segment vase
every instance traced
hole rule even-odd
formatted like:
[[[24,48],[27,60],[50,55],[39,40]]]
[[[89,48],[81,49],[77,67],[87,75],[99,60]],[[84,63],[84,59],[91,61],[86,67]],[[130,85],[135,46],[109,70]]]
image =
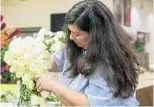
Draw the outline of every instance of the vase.
[[[17,93],[16,91],[17,95],[16,93],[17,99],[17,105],[20,105],[20,94],[21,82],[19,79],[17,82]]]
[[[61,103],[59,102],[55,102],[47,101],[46,103],[46,107],[60,107],[61,105]]]
[[[17,84],[17,106],[20,107],[25,107],[25,106],[29,107],[30,106],[34,106],[30,104],[32,104],[32,102],[30,100],[26,101],[28,100],[24,101],[20,99],[23,98],[21,92],[23,89],[23,85],[20,79],[19,81],[18,79]],[[43,106],[48,107],[54,107],[52,106],[58,107],[62,104],[59,102],[45,101],[45,105]],[[35,107],[39,106],[40,105],[35,105]],[[24,91],[25,93],[25,90]]]

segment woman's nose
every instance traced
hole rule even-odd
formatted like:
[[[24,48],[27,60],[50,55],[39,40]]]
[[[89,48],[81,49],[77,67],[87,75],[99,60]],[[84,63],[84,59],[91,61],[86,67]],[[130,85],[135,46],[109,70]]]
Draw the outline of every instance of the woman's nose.
[[[75,38],[75,37],[71,32],[70,36],[70,40],[74,40]]]

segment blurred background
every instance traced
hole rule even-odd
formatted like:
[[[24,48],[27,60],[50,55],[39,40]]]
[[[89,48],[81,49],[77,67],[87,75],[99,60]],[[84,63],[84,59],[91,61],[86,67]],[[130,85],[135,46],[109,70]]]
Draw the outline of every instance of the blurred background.
[[[141,71],[142,74],[140,75],[138,89],[142,89],[145,87],[153,86],[153,80],[154,58],[154,48],[153,23],[154,25],[153,18],[153,0],[99,0],[101,1],[111,10],[117,20],[130,36],[135,53],[136,51],[137,58],[142,70]],[[1,0],[1,13],[4,17],[3,22],[5,22],[9,28],[19,28],[21,32],[20,33],[19,35],[24,36],[32,36],[39,31],[42,27],[53,32],[55,32],[60,31],[64,20],[65,15],[72,6],[76,3],[80,1],[81,0]],[[14,83],[10,81],[9,69],[4,75],[4,72],[1,68],[1,74],[3,73],[1,77],[2,79],[1,83],[6,84]],[[60,80],[61,80],[61,77],[59,73],[53,73],[52,75],[56,78]],[[146,101],[145,100],[141,103],[146,103],[150,100]],[[153,95],[152,92],[150,97]],[[4,86],[0,88],[4,88]],[[140,96],[143,97],[143,95]],[[144,98],[147,99],[147,97]]]

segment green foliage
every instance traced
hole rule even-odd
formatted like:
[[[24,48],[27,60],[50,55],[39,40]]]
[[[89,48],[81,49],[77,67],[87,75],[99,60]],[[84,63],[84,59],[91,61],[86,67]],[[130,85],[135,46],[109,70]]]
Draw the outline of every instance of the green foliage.
[[[66,43],[66,39],[64,37],[60,37],[59,40],[63,43],[65,44]]]
[[[6,64],[6,62],[4,60],[4,56],[6,51],[8,50],[9,46],[10,45],[8,45],[4,46],[4,47],[1,51],[0,55],[1,57],[0,56],[1,60],[1,66],[5,66]]]
[[[23,102],[28,101],[30,100],[30,98],[32,91],[26,88],[27,87],[23,84],[21,84],[20,93],[21,94],[20,96],[21,102],[25,101]]]
[[[6,91],[8,92],[4,92],[0,94],[0,102],[4,102],[15,103],[16,101],[16,96],[12,93],[10,92],[12,91]]]
[[[10,81],[11,79],[11,73],[7,71],[5,71],[1,73],[2,77],[6,79],[4,80]]]
[[[18,105],[22,105],[20,104],[25,105],[30,105],[30,102],[32,91],[26,88],[26,85],[22,84],[21,83],[20,91],[20,95],[18,103]]]
[[[18,79],[16,77],[15,73],[11,73],[11,80],[15,82],[16,83]]]
[[[3,47],[0,54],[1,58],[0,56],[1,60],[1,67],[5,67],[7,64],[4,60],[4,56],[6,51],[8,51],[9,45],[7,45]],[[2,79],[7,82],[12,80],[11,77],[11,73],[9,71],[5,70],[2,72],[1,73]],[[3,82],[3,81],[2,80],[2,82]]]
[[[48,96],[46,100],[52,102],[58,102],[60,106],[61,104],[62,106],[62,102],[54,95],[50,95],[49,98]]]
[[[1,95],[1,102],[8,102],[6,95],[2,94],[4,95]]]
[[[146,41],[143,39],[144,40],[137,39],[134,44],[135,48],[135,50],[139,53],[140,53],[145,51],[144,47],[145,49],[145,45]]]
[[[46,49],[49,53],[53,53],[55,51],[51,50],[50,49],[53,43],[54,45],[55,41],[55,40],[50,41],[49,43],[46,43],[45,39],[43,42],[46,47]],[[51,38],[50,37],[50,39],[51,39]]]

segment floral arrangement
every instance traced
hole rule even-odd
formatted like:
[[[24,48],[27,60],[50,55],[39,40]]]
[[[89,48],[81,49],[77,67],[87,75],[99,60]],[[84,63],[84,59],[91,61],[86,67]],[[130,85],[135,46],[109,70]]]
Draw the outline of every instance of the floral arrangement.
[[[63,32],[51,33],[53,32],[48,32],[44,29],[41,29],[36,36],[36,38],[28,36],[24,38],[18,38],[12,41],[9,46],[8,49],[8,50],[5,54],[4,59],[10,67],[10,72],[14,74],[18,80],[19,94],[17,95],[18,97],[18,102],[17,100],[18,105],[26,105],[31,106],[29,105],[36,106],[45,106],[47,101],[58,102],[59,100],[51,93],[45,91],[39,92],[37,92],[37,90],[35,86],[35,77],[38,77],[44,74],[49,74],[49,72],[48,71],[52,68],[50,58],[51,54],[52,54],[65,46],[64,39],[64,34]]]
[[[145,49],[146,40],[144,38],[143,40],[139,38],[136,40],[135,40],[134,44],[136,52],[141,53],[145,51],[145,50],[144,47]]]
[[[0,102],[4,102],[15,103],[16,102],[15,98],[16,100],[16,96],[10,91],[8,91],[0,93]]]
[[[44,43],[46,47],[46,51],[47,49],[49,53],[52,54],[55,52],[59,51],[61,48],[65,47],[65,40],[64,36],[65,38],[65,33],[63,31],[59,31],[54,33],[49,31],[46,31],[46,29],[42,28],[38,33],[36,36],[36,39]]]
[[[15,28],[7,28],[7,26],[5,22],[3,22],[3,20],[4,16],[2,15],[0,15],[1,25],[1,29],[0,33],[1,31],[0,40],[1,40],[0,45],[0,49],[1,53],[0,51],[1,64],[0,68],[1,74],[1,82],[4,83],[11,82],[11,75],[9,71],[9,67],[10,68],[8,64],[4,61],[4,57],[5,53],[8,49],[9,44],[14,37],[20,33],[20,30],[17,28],[13,29]]]

